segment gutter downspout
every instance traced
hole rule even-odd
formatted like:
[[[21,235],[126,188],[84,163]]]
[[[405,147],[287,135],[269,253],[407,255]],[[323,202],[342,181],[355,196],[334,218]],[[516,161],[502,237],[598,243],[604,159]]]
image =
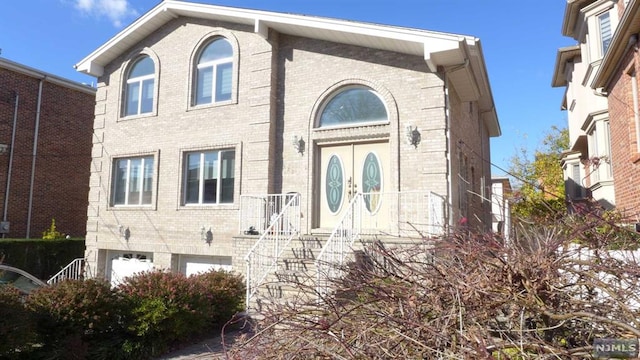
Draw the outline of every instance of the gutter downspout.
[[[45,75],[40,81],[39,85],[37,105],[36,120],[35,126],[33,147],[32,160],[32,164],[30,184],[29,194],[28,211],[26,233],[26,238],[29,239],[30,237],[30,231],[32,211],[33,198],[35,177],[36,163],[37,147],[39,132],[39,127],[41,110],[42,96],[42,92],[43,84],[47,77]]]
[[[469,67],[469,59],[465,58],[464,62],[447,69],[446,67],[443,71],[444,76],[445,98],[445,121],[446,143],[447,141],[446,147],[447,155],[446,153],[447,169],[447,197],[448,207],[447,205],[448,224],[451,229],[455,224],[453,218],[453,207],[452,196],[453,192],[452,185],[452,171],[451,156],[452,152],[451,135],[451,121],[450,110],[448,73],[464,68]]]
[[[19,94],[15,91],[14,106],[13,123],[11,140],[10,144],[9,163],[8,167],[5,194],[3,210],[3,216],[2,221],[6,223],[8,216],[8,211],[12,171],[14,152],[14,147],[17,128],[17,117],[19,106]],[[7,235],[3,233],[2,236],[3,238]]]

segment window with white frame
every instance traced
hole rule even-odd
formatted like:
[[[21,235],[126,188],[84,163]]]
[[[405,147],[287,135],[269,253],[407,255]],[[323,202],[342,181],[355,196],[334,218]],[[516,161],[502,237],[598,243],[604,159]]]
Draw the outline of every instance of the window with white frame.
[[[139,157],[121,158],[114,161],[113,181],[111,202],[113,206],[130,205],[137,206],[148,205],[152,205],[154,168],[154,156]]]
[[[218,37],[206,45],[203,49],[199,57],[196,67],[196,80],[194,104],[197,105],[227,101],[232,99],[233,71],[233,49],[229,41],[223,37]]]
[[[204,151],[190,152],[185,155],[184,180],[184,204],[188,205],[193,204],[210,204],[233,203],[234,196],[235,162],[235,150],[216,150],[214,151]]]
[[[583,188],[581,182],[580,163],[575,163],[571,165],[571,183],[570,181],[571,190],[573,190],[568,193],[572,193],[572,199],[579,199],[583,197]]]
[[[591,185],[596,184],[600,180],[598,163],[595,163],[593,160],[599,157],[599,147],[597,135],[598,135],[597,131],[596,126],[592,126],[594,127],[588,132],[589,140],[589,145],[592,162],[590,168]]]
[[[124,109],[124,115],[129,116],[150,113],[153,111],[155,84],[155,66],[153,60],[148,56],[143,56],[136,60],[129,71],[126,82]]]
[[[602,57],[607,51],[612,39],[611,17],[609,12],[606,12],[598,16],[598,22],[600,38],[601,53]]]

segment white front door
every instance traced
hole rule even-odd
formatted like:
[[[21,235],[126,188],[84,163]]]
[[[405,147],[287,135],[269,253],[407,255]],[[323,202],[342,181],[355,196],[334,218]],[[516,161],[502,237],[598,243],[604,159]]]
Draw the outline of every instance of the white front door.
[[[389,142],[375,142],[338,145],[320,147],[320,163],[321,169],[319,209],[319,227],[325,229],[332,230],[340,221],[348,209],[351,200],[356,193],[364,193],[365,207],[368,215],[374,215],[379,213],[386,207],[381,196],[389,182]],[[382,217],[376,221],[386,222],[389,220]],[[378,222],[376,225],[383,226],[387,225]]]

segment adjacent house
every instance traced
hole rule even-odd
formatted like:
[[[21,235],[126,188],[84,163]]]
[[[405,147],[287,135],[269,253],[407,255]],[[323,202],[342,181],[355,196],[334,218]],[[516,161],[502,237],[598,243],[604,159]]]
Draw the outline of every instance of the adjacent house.
[[[170,0],[165,0],[76,64],[77,70],[97,77],[97,87],[87,227],[86,255],[91,273],[117,281],[131,273],[155,266],[188,274],[211,268],[232,269],[246,274],[253,286],[293,239],[313,237],[326,247],[339,241],[348,245],[365,234],[382,239],[422,239],[462,225],[480,231],[491,230],[490,138],[501,134],[479,38],[470,36],[326,18],[225,7]]]
[[[567,0],[562,26],[562,34],[577,40],[576,45],[558,49],[552,82],[552,86],[566,88],[560,109],[567,111],[570,147],[564,154],[561,165],[564,171],[566,198],[570,209],[574,209],[587,200],[593,199],[606,209],[612,209],[616,204],[616,193],[617,189],[614,185],[614,169],[615,158],[612,154],[611,137],[611,123],[609,114],[607,97],[602,93],[591,88],[591,83],[601,64],[604,55],[610,46],[611,40],[619,20],[620,6],[615,0]]]
[[[640,1],[634,0],[616,1],[617,11],[620,20],[616,29],[609,40],[608,49],[602,60],[598,69],[589,85],[608,99],[608,110],[610,121],[612,145],[611,151],[616,199],[616,206],[629,222],[638,223],[640,219],[640,114],[637,70],[640,64],[638,36],[640,32]]]
[[[58,231],[74,237],[85,237],[87,216],[86,208],[89,185],[93,124],[96,90],[91,87],[4,59],[0,58],[0,205],[2,211],[0,221],[0,236],[15,238],[41,238],[44,231],[48,229],[54,218]]]

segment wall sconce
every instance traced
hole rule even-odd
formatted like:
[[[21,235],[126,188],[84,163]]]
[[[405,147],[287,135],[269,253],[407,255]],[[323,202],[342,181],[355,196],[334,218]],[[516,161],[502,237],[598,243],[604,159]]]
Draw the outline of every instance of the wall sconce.
[[[121,225],[119,225],[119,231],[120,237],[126,240],[127,241],[129,241],[130,235],[130,230],[128,226],[126,229]]]
[[[417,126],[414,128],[410,125],[408,125],[406,129],[406,135],[408,143],[416,148],[421,141],[421,134],[418,129]]]
[[[206,243],[209,244],[211,244],[213,239],[213,234],[210,227],[207,231],[203,225],[200,230],[201,230],[201,240]]]
[[[305,143],[302,137],[298,137],[297,135],[294,135],[292,139],[292,143],[294,147],[295,150],[302,156],[305,150]]]
[[[0,155],[3,154],[7,153],[9,148],[10,147],[6,144],[0,144]]]

